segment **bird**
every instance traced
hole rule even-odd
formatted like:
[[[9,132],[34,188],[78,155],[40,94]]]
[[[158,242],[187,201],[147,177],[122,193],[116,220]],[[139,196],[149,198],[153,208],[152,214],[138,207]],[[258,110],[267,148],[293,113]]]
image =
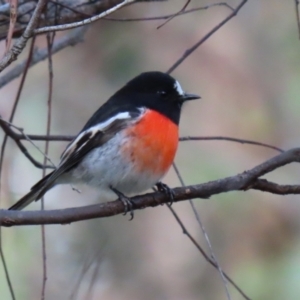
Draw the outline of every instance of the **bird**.
[[[170,191],[167,185],[163,184],[161,180],[168,171],[172,164],[178,147],[179,131],[179,124],[182,106],[186,101],[200,99],[199,95],[186,93],[176,79],[165,73],[157,71],[143,72],[131,80],[110,97],[92,116],[76,137],[71,141],[62,154],[58,167],[35,184],[28,193],[12,206],[8,210],[21,210],[34,201],[41,199],[47,191],[60,184],[84,184],[96,188],[104,195],[114,200],[116,196],[123,202],[125,214],[130,210],[133,219],[132,204],[127,195],[136,195],[156,186],[161,191]]]

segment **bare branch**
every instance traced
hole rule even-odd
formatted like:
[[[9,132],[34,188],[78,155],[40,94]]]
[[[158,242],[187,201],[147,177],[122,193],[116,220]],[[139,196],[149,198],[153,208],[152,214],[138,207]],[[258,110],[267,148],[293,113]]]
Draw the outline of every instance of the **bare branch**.
[[[6,47],[5,54],[10,48],[11,44],[14,30],[17,19],[17,13],[18,1],[16,0],[10,0],[10,22],[8,31],[6,41]]]
[[[218,269],[218,266],[215,260],[210,257],[190,233],[185,226],[173,208],[167,203],[169,209],[173,215],[175,219],[181,228],[183,232],[190,240],[202,255],[207,262],[213,266],[213,267]],[[250,300],[250,299],[240,288],[227,274],[226,272],[222,270],[222,274],[236,289],[246,300]]]
[[[219,6],[223,6],[233,11],[234,9],[229,5],[225,2],[219,2],[221,3],[216,3],[205,6],[200,7],[182,11],[180,12],[166,15],[153,17],[131,18],[121,18],[107,17],[103,18],[103,20],[121,22],[130,22],[149,21],[153,21],[171,19],[169,18],[181,16],[192,13],[198,11],[206,10],[210,8]]]
[[[251,140],[237,138],[222,136],[187,136],[183,137],[180,137],[179,140],[180,142],[191,141],[213,141],[219,140],[226,141],[235,142],[243,144],[247,144],[259,146],[264,147],[275,150],[282,153],[284,150],[275,146]],[[73,140],[75,136],[71,135],[52,135],[48,136],[44,135],[27,135],[25,136],[22,134],[13,133],[15,139],[19,139],[22,140],[27,139],[26,136],[32,140],[33,141],[46,141],[44,140],[53,141],[71,141]],[[1,127],[1,123],[0,121],[0,125]]]
[[[251,185],[251,189],[267,192],[279,195],[299,194],[300,194],[300,185],[281,185],[268,181],[265,179],[260,179],[256,181]]]
[[[206,140],[204,141],[213,140],[219,140],[235,142],[243,144],[249,144],[253,145],[260,146],[272,149],[282,153],[285,151],[277,147],[267,144],[255,141],[243,139],[235,138],[231,137],[219,136],[202,136],[204,137],[198,136],[188,136],[186,137],[181,137],[180,136],[179,141],[185,142],[183,141],[197,141]]]
[[[35,160],[29,153],[27,149],[21,142],[19,138],[18,139],[19,134],[17,134],[9,127],[13,125],[4,120],[0,117],[0,126],[7,136],[11,137],[15,142],[19,148],[22,153],[38,168],[44,169],[45,168],[49,168],[53,169],[54,165],[50,158],[46,156],[48,161],[53,165],[44,165]],[[22,136],[24,136],[26,140],[27,140],[33,144],[37,149],[39,151],[45,156],[45,155],[35,144],[31,142],[31,140],[26,134],[22,133]],[[22,129],[18,128],[18,130],[22,131]],[[17,128],[16,126],[13,127]]]
[[[167,72],[167,73],[171,73],[190,55],[202,44],[224,25],[234,17],[238,14],[239,10],[246,4],[247,0],[244,0],[240,2],[240,3],[232,12],[232,13],[216,26],[209,32],[199,41],[194,45],[190,48],[185,51],[181,58],[180,58],[171,66]]]
[[[201,184],[173,189],[174,195],[174,202],[198,198],[205,198],[222,193],[232,191],[247,190],[252,188],[259,179],[258,178],[280,167],[293,162],[300,162],[300,148],[295,148],[278,155],[249,170],[237,175]],[[71,208],[59,210],[41,211],[16,211],[0,210],[0,226],[6,226],[33,225],[42,224],[64,224],[83,220],[113,216],[124,212],[124,204],[120,201],[116,200],[111,202],[106,203],[75,208]],[[131,198],[134,205],[133,209],[142,209],[148,207],[154,207],[169,201],[168,195],[157,192]],[[300,188],[294,188],[285,191],[285,194],[294,194],[299,192]],[[273,192],[268,190],[265,183],[265,191]]]
[[[63,31],[69,29],[75,28],[89,24],[90,24],[98,20],[107,16],[121,8],[127,5],[136,1],[137,0],[123,0],[122,2],[114,6],[95,16],[85,19],[84,20],[72,23],[59,25],[48,26],[36,29],[33,34],[39,34],[48,32],[59,31]]]
[[[185,11],[188,5],[190,4],[191,0],[187,0],[187,1],[181,9],[180,11],[179,9],[179,11],[169,18],[159,26],[156,28],[159,29],[161,28],[165,25],[181,13]]]
[[[58,40],[54,42],[52,49],[52,55],[69,46],[74,46],[79,43],[83,41],[84,35],[88,27],[87,26],[75,29]],[[0,78],[0,88],[1,88],[13,80],[21,75],[26,67],[27,59],[17,65],[1,77]],[[47,47],[43,49],[36,49],[33,54],[30,63],[29,68],[36,64],[46,59],[48,55]]]
[[[14,45],[5,55],[0,62],[0,72],[1,72],[9,65],[15,60],[17,59],[18,55],[22,52],[26,45],[28,40],[31,36],[33,32],[39,21],[39,19],[45,4],[48,0],[39,0],[34,11],[30,20],[24,32]]]
[[[82,21],[87,18],[98,15],[103,12],[123,2],[123,0],[92,0],[94,1],[86,0],[49,0],[47,3],[47,18],[45,17],[40,18],[40,22],[39,27],[43,27],[53,25],[60,25],[73,23]],[[13,33],[13,37],[20,37],[29,21],[37,4],[37,0],[18,0],[17,21]],[[5,39],[9,30],[10,16],[10,7],[8,3],[0,5],[0,40]],[[165,0],[136,0],[133,2],[160,2]]]
[[[295,6],[296,16],[298,31],[298,37],[300,40],[300,23],[299,8],[299,0],[295,0]]]
[[[228,286],[227,279],[222,268],[218,261],[216,256],[213,251],[212,246],[207,233],[203,224],[201,220],[200,215],[197,210],[194,204],[194,200],[188,199],[189,202],[195,217],[204,236],[207,244],[210,251],[210,255],[212,259],[216,266],[217,271],[218,270],[225,287],[226,295],[228,300],[231,300],[231,296],[229,292]],[[183,187],[186,186],[178,168],[177,167],[176,163],[173,163],[173,167],[177,175],[180,182]],[[175,211],[172,211],[173,215],[174,215]],[[169,208],[171,209],[170,205]],[[176,219],[178,222],[177,218]]]

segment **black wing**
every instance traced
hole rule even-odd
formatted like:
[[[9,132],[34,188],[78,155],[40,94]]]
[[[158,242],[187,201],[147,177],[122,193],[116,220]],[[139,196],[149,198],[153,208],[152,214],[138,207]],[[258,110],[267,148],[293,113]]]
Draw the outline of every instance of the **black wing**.
[[[22,209],[31,203],[31,202],[39,200],[45,193],[55,185],[55,181],[64,173],[69,171],[78,165],[83,158],[92,150],[97,147],[101,147],[108,141],[118,132],[124,128],[130,123],[135,121],[135,119],[125,118],[126,115],[123,114],[123,118],[119,119],[115,118],[112,122],[108,121],[101,125],[107,125],[102,127],[100,124],[80,133],[67,148],[63,154],[61,161],[57,169],[52,172],[43,178],[31,188],[31,191],[23,197],[15,204],[8,209],[12,210],[18,210]]]
[[[62,155],[60,164],[56,170],[52,172],[42,188],[41,187],[39,195],[43,195],[47,190],[51,188],[56,180],[60,176],[64,173],[69,171],[77,166],[86,155],[92,150],[103,145],[112,138],[121,130],[125,128],[128,124],[135,121],[135,119],[129,118],[123,119],[116,119],[109,124],[105,127],[101,127],[102,124],[97,125],[87,130],[80,133],[66,149]]]

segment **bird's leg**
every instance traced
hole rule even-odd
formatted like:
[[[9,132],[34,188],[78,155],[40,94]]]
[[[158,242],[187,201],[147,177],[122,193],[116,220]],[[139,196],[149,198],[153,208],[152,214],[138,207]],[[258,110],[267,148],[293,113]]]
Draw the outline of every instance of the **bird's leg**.
[[[156,183],[156,186],[159,192],[166,194],[170,199],[170,205],[172,205],[174,201],[174,196],[175,196],[173,191],[168,185],[161,182],[157,182],[159,183]]]
[[[123,203],[124,207],[124,215],[126,215],[128,211],[129,213],[130,211],[130,219],[128,220],[132,220],[134,217],[133,205],[132,201],[121,192],[114,188],[115,187],[110,186],[110,189],[118,196],[119,200]]]

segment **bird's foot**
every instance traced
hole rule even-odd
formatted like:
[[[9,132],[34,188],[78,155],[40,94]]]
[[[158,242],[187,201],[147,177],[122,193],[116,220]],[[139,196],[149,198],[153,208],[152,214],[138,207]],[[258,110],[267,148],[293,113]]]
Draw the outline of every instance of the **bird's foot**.
[[[118,196],[119,200],[123,203],[124,207],[124,215],[126,215],[129,211],[130,213],[130,219],[128,220],[132,220],[134,218],[133,203],[132,201],[121,192],[111,186],[110,185],[110,189]]]
[[[161,182],[158,182],[156,185],[157,188],[159,192],[166,194],[169,198],[170,200],[169,204],[172,205],[174,201],[174,198],[175,196],[173,191],[168,185]]]

